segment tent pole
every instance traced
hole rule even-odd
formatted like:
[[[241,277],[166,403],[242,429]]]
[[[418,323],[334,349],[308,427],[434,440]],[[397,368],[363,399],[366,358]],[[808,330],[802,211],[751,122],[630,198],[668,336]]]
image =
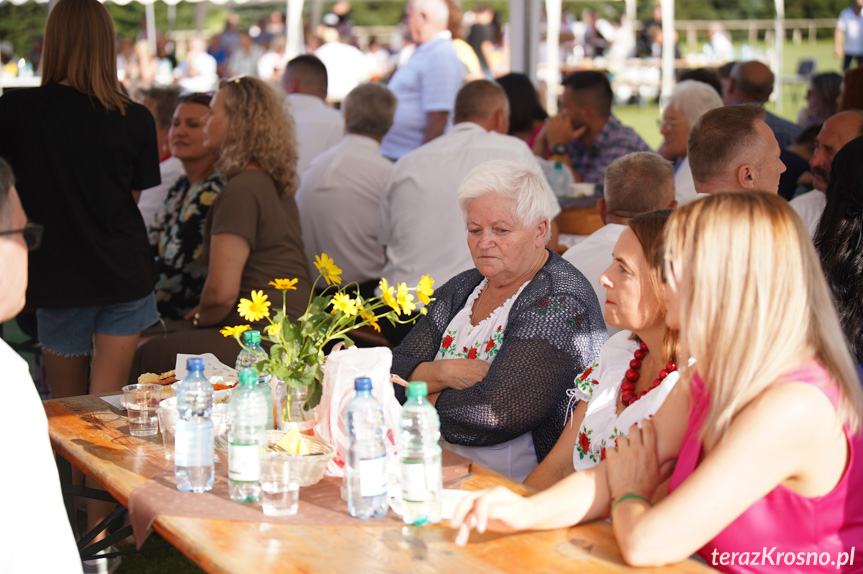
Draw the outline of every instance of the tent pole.
[[[557,102],[558,88],[560,84],[560,35],[562,11],[562,0],[546,0],[546,14],[547,18],[546,37],[546,63],[545,70],[546,92],[546,109],[548,114],[552,116],[557,115]]]
[[[675,6],[673,0],[666,0],[661,3],[662,27],[663,41],[661,59],[661,101],[665,101],[670,95],[673,89],[675,82]]]
[[[153,55],[157,55],[156,36],[155,16],[154,3],[151,1],[145,5],[146,27],[149,52]]]
[[[783,108],[783,67],[784,53],[785,31],[784,25],[785,15],[785,5],[784,0],[775,0],[776,14],[774,25],[775,29],[774,36],[774,56],[771,62],[775,80],[774,86],[775,102],[775,108],[777,112],[782,112]]]

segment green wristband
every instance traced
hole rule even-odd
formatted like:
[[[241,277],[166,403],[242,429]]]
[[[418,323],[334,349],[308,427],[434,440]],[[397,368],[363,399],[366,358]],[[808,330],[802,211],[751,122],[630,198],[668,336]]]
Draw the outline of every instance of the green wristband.
[[[618,505],[618,504],[628,499],[636,499],[641,500],[652,506],[651,501],[645,497],[637,494],[629,493],[631,494],[626,494],[617,499],[611,506],[610,516]]]

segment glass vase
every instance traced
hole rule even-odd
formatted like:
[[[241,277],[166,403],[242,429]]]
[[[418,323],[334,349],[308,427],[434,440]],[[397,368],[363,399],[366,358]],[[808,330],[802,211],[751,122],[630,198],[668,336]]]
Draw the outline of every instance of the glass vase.
[[[277,418],[277,426],[279,430],[289,430],[294,427],[302,434],[313,435],[317,417],[316,409],[304,410],[303,406],[307,398],[307,387],[298,387],[289,385],[280,379],[277,384],[276,392]]]

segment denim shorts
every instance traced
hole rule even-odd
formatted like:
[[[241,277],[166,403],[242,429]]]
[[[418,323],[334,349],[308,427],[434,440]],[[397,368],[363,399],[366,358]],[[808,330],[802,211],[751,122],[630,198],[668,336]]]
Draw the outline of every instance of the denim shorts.
[[[141,299],[117,304],[82,307],[58,308],[41,308],[37,310],[37,322],[38,338],[42,347],[60,356],[78,356],[92,353],[95,333],[117,336],[125,336],[137,334],[158,321],[154,293]]]

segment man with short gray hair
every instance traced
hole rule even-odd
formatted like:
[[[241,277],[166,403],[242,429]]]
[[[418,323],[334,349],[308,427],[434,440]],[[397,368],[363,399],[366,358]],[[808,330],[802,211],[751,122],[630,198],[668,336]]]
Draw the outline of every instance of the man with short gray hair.
[[[27,486],[36,496],[8,496],[4,504],[4,511],[8,517],[16,517],[14,528],[4,528],[3,545],[7,549],[0,553],[0,572],[81,572],[81,562],[70,525],[65,513],[58,473],[48,435],[48,424],[44,408],[31,376],[28,364],[4,342],[0,340],[0,370],[3,374],[2,387],[5,402],[15,408],[0,419],[0,436],[4,436],[4,454],[11,461],[27,461]],[[5,160],[0,159],[0,323],[14,318],[24,306],[28,274],[28,248],[37,246],[41,228],[29,224],[14,186],[12,170]],[[21,490],[20,473],[5,472],[0,475],[0,490],[9,493]],[[50,545],[50,551],[45,551],[45,541]]]
[[[314,159],[303,174],[296,198],[301,217],[304,248],[309,261],[324,252],[334,259],[343,272],[344,283],[357,282],[364,296],[372,296],[380,279],[385,260],[385,250],[377,241],[377,225],[380,200],[386,178],[393,164],[380,155],[380,142],[391,126],[397,102],[395,96],[382,84],[363,84],[353,89],[344,100],[342,110],[347,133],[339,143]]]
[[[451,123],[450,115],[454,108],[455,97],[462,84],[463,72],[461,63],[452,45],[452,36],[448,29],[449,10],[445,0],[409,0],[406,10],[408,27],[413,41],[418,45],[410,60],[396,71],[388,85],[399,101],[392,129],[382,143],[381,152],[384,156],[394,160],[443,134]]]
[[[598,200],[597,207],[604,226],[565,252],[563,257],[577,268],[590,282],[603,309],[607,291],[599,284],[599,278],[612,262],[612,251],[620,235],[632,217],[662,209],[673,208],[678,204],[675,198],[674,171],[671,162],[656,154],[648,152],[634,152],[619,158],[608,166],[605,176],[605,196]],[[617,327],[608,325],[609,336],[621,330]]]

